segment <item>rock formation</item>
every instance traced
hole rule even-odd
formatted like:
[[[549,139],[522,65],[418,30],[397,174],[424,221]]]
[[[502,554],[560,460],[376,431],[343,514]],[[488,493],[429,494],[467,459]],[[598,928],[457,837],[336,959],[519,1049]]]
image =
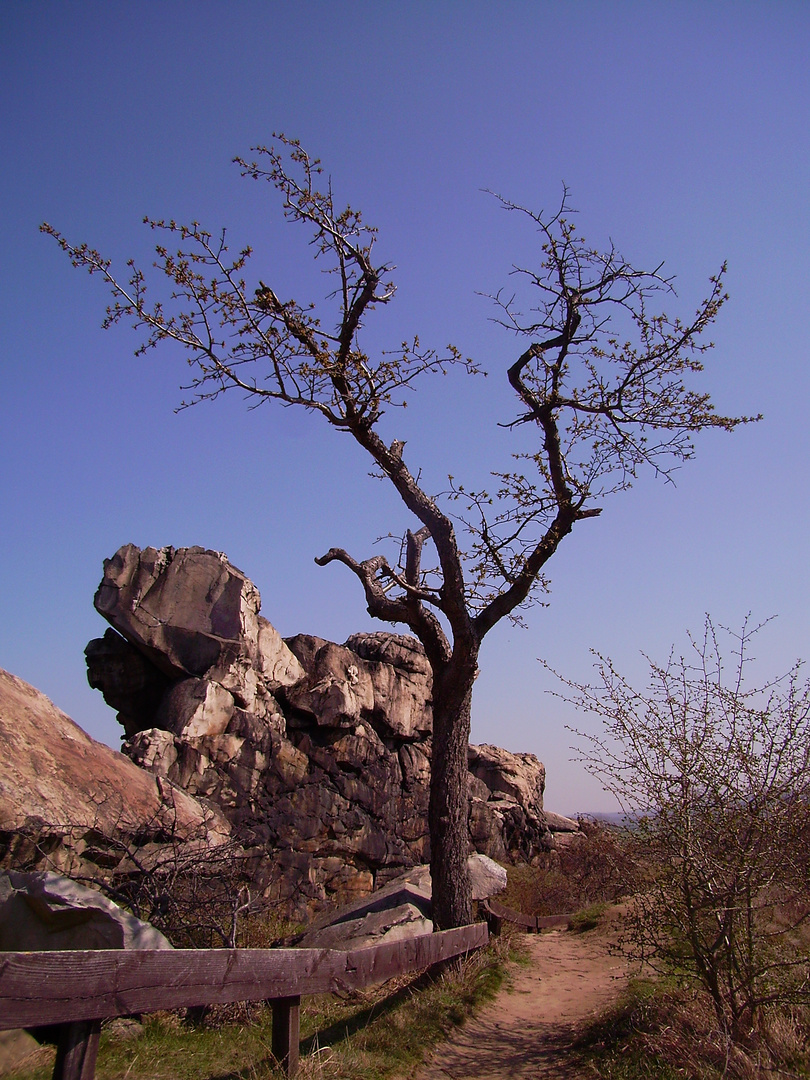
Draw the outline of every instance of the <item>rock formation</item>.
[[[260,612],[260,596],[254,585],[220,553],[196,548],[139,549],[128,544],[107,561],[94,605],[113,627],[86,647],[89,681],[117,711],[127,739],[122,748],[134,763],[222,811],[243,843],[265,851],[263,888],[304,917],[328,899],[347,903],[429,858],[427,817],[432,719],[430,666],[417,639],[386,632],[356,634],[340,645],[304,633],[284,641]],[[536,758],[482,745],[470,748],[470,849],[499,860],[528,859],[554,842],[543,812],[544,767]]]
[[[170,832],[180,846],[216,846],[226,841],[231,827],[217,808],[204,804],[164,779],[139,769],[128,758],[93,740],[43,694],[16,677],[0,669],[0,859],[7,865],[54,869],[93,878],[98,867],[116,867],[132,844],[140,848],[162,842]]]
[[[358,948],[432,932],[432,888],[429,866],[423,865],[406,872],[369,896],[336,910],[331,910],[313,921],[295,943],[304,948]],[[477,853],[469,856],[467,864],[470,875],[473,900],[481,900],[494,896],[507,887],[507,871],[488,857]]]

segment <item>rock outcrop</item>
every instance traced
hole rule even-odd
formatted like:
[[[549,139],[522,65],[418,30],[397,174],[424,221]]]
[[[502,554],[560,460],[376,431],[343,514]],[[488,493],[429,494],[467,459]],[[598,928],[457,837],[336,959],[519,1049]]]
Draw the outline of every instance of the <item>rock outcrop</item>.
[[[515,754],[493,745],[469,746],[468,763],[470,774],[470,835],[477,850],[500,862],[508,862],[518,859],[528,861],[537,853],[536,822],[541,820],[551,832],[550,816],[543,810],[543,797],[545,782],[545,768],[535,756],[527,753]],[[564,820],[576,829],[577,824],[554,815],[555,822]]]
[[[8,672],[0,670],[0,855],[0,860],[20,866],[46,867],[93,878],[96,867],[114,868],[131,848],[158,843],[171,832],[177,843],[212,846],[225,842],[231,826],[216,808],[202,803],[164,778],[137,768],[129,758],[93,740],[42,693]]]
[[[184,793],[191,807],[207,807],[225,818],[232,835],[255,855],[259,885],[267,898],[280,901],[298,918],[310,918],[325,902],[346,903],[366,895],[429,858],[427,819],[432,728],[431,669],[417,639],[386,632],[354,634],[342,645],[303,633],[285,641],[261,614],[258,589],[223,554],[198,548],[139,548],[128,544],[107,561],[94,604],[112,627],[86,647],[89,681],[116,711],[126,737],[123,747],[133,792],[168,790]],[[501,862],[529,859],[554,843],[543,810],[544,768],[531,754],[515,755],[491,746],[470,747],[470,849]],[[71,816],[88,817],[83,806]]]

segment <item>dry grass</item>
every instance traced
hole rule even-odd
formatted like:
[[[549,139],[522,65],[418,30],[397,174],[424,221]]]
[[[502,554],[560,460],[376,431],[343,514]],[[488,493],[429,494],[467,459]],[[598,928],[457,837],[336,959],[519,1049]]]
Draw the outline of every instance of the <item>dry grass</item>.
[[[693,1080],[759,1080],[763,1077],[810,1077],[810,1009],[774,1009],[764,1017],[760,1031],[744,1046],[734,1044],[720,1033],[710,999],[703,992],[674,985],[636,980],[621,1003],[589,1027],[579,1041],[578,1048],[596,1075],[605,1080],[673,1080],[677,1077]]]

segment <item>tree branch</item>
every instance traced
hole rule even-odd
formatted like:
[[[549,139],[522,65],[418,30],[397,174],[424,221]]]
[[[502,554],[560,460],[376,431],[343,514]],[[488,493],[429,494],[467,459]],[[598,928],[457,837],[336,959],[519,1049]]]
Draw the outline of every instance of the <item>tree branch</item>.
[[[430,661],[436,670],[450,659],[452,650],[437,618],[419,603],[412,603],[410,595],[400,598],[389,598],[382,587],[381,576],[389,578],[404,586],[403,580],[391,570],[384,556],[376,556],[359,563],[343,549],[333,547],[325,555],[315,559],[316,565],[323,566],[336,561],[348,567],[358,578],[363,586],[367,602],[367,611],[374,617],[387,622],[404,623],[410,627],[425,647]]]

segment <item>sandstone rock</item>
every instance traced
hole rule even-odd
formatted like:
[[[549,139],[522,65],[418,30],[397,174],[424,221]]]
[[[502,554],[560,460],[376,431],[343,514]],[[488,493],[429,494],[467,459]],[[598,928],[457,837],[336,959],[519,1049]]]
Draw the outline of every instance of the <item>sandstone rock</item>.
[[[257,649],[257,667],[269,689],[276,689],[293,685],[304,676],[304,671],[297,659],[287,647],[278,632],[266,619],[259,615],[257,620],[258,626]]]
[[[352,635],[343,647],[310,635],[299,635],[286,641],[307,673],[307,680],[286,693],[287,700],[294,708],[316,719],[323,726],[351,726],[361,718],[370,720],[385,737],[416,739],[427,737],[432,729],[431,694],[432,679],[429,665],[421,645],[413,638],[388,633]]]
[[[286,699],[293,708],[311,717],[320,727],[355,727],[363,714],[369,715],[374,709],[374,693],[372,681],[366,665],[350,650],[328,642],[319,648],[312,658],[305,679],[287,691]]]
[[[543,798],[545,783],[545,768],[533,754],[514,754],[495,746],[483,744],[469,747],[468,760],[470,772],[487,786],[490,792],[512,799],[539,817],[543,811]]]
[[[310,770],[310,759],[290,742],[280,740],[278,745],[274,750],[272,761],[272,768],[273,772],[287,788],[296,787],[302,783]]]
[[[105,1039],[110,1042],[126,1042],[140,1038],[144,1031],[144,1024],[132,1017],[117,1017],[109,1020],[104,1024]]]
[[[372,681],[374,700],[374,721],[390,736],[406,739],[424,738],[432,733],[432,672],[423,648],[415,638],[383,632],[352,635],[346,642],[346,647],[367,662],[367,669]]]
[[[247,607],[254,620],[258,609],[253,591],[243,587],[241,575],[226,572],[216,553],[193,549],[178,554],[172,547],[139,549],[133,545],[126,545],[104,564],[104,576],[94,599],[95,608],[129,641],[137,646],[155,665],[172,679],[194,674],[201,675],[219,661],[228,639],[236,646],[244,623],[243,608]]]
[[[503,816],[488,800],[472,797],[470,801],[470,809],[469,826],[471,841],[476,850],[499,862],[510,862],[509,856],[503,834],[504,820]]]
[[[135,766],[127,757],[93,740],[40,692],[7,672],[0,670],[0,760],[4,761],[0,777],[0,829],[7,834],[21,829],[35,819],[53,826],[70,827],[78,834],[83,829],[104,836],[148,831],[150,821],[156,827],[170,797],[177,834],[181,838],[207,831],[226,836],[229,828],[220,814],[202,806],[184,792],[159,784],[155,777]]]
[[[417,790],[421,788],[428,789],[430,778],[430,746],[425,744],[419,745],[404,743],[399,750],[399,756],[404,783],[408,790]]]
[[[266,621],[259,622],[260,595],[254,585],[220,553],[197,548],[139,549],[133,545],[124,545],[104,566],[104,577],[95,597],[95,607],[125,638],[137,647],[157,668],[172,679],[206,674],[227,686],[234,669],[246,673],[251,667],[259,670],[270,688],[293,684],[303,676],[302,670]]]
[[[347,920],[306,935],[299,944],[303,948],[353,949],[366,947],[433,932],[432,920],[424,915],[416,905],[406,903],[392,908],[370,912],[359,918]]]
[[[153,728],[138,732],[124,744],[124,750],[131,761],[141,768],[156,775],[167,777],[177,762],[178,752],[173,734],[163,729]]]
[[[482,900],[498,894],[507,888],[507,873],[506,869],[485,855],[478,853],[469,857],[467,865],[470,873],[473,900]]]
[[[387,884],[411,866],[429,861],[428,813],[432,718],[432,673],[424,651],[417,639],[387,632],[354,634],[342,646],[308,634],[283,640],[260,612],[260,597],[254,585],[220,553],[197,548],[140,549],[127,544],[106,562],[95,605],[114,627],[87,647],[88,677],[118,713],[128,739],[123,748],[141,785],[152,791],[158,806],[179,787],[202,817],[216,807],[241,845],[257,852],[252,889],[284,904],[292,917],[308,919],[327,902],[344,902]],[[542,807],[544,772],[536,758],[485,747],[470,747],[470,848],[500,862],[532,857],[552,844]],[[88,838],[83,845],[109,864],[111,849]],[[55,768],[70,787],[72,766]],[[133,827],[145,817],[140,808],[133,815]],[[31,859],[18,845],[15,858]]]
[[[367,661],[367,669],[371,678],[373,697],[373,720],[380,731],[388,737],[413,740],[424,738],[432,733],[432,716],[430,694],[430,683],[423,676],[413,674],[406,670],[393,667],[386,663]]]
[[[205,679],[183,679],[174,684],[164,696],[155,716],[155,726],[173,732],[182,738],[188,739],[225,734],[234,712],[235,706],[233,695],[218,683]]]
[[[504,867],[485,855],[475,852],[468,857],[467,866],[471,881],[472,900],[476,901],[486,899],[503,891],[507,885],[507,872]],[[430,899],[432,889],[431,877],[429,865],[421,865],[407,871],[399,880],[418,890]],[[397,886],[395,881],[391,887]]]
[[[370,870],[359,868],[345,859],[335,856],[323,857],[283,848],[274,853],[271,871],[267,879],[265,894],[272,900],[284,906],[294,919],[308,922],[325,907],[343,904],[360,897],[367,897],[374,888],[375,876]]]
[[[371,896],[345,906],[315,921],[297,944],[303,948],[357,948],[432,932],[431,906],[431,880],[429,866],[423,865],[413,868],[374,892]],[[473,901],[483,900],[504,890],[507,883],[507,871],[483,855],[475,854],[468,859]]]
[[[417,639],[409,635],[400,635],[389,632],[381,631],[353,634],[345,643],[345,647],[365,660],[386,663],[396,668],[422,676],[428,683],[432,683],[432,672],[423,647]]]
[[[345,940],[362,936],[376,936],[377,941],[392,929],[398,937],[432,932],[430,878],[428,867],[419,866],[405,874],[401,874],[369,896],[365,896],[313,920],[305,935],[298,942],[299,947],[350,947],[340,944]]]
[[[89,683],[92,688],[100,690],[110,706],[118,711],[117,718],[128,738],[153,724],[153,718],[164,695],[171,684],[170,679],[144,657],[113,629],[108,629],[102,638],[90,641],[85,649]]]
[[[580,832],[580,826],[578,821],[555,813],[544,810],[544,819],[547,826],[553,834],[567,834]]]
[[[320,649],[333,643],[314,635],[306,634],[299,634],[284,640],[284,644],[299,662],[305,674],[313,671],[315,658]]]
[[[468,773],[468,792],[471,799],[476,799],[480,801],[486,802],[492,797],[492,793],[483,781],[472,773]]]
[[[53,872],[22,873],[13,871],[0,872],[0,951],[80,950],[97,949],[138,949],[161,950],[173,948],[167,939],[155,928],[124,911],[97,891]]]

